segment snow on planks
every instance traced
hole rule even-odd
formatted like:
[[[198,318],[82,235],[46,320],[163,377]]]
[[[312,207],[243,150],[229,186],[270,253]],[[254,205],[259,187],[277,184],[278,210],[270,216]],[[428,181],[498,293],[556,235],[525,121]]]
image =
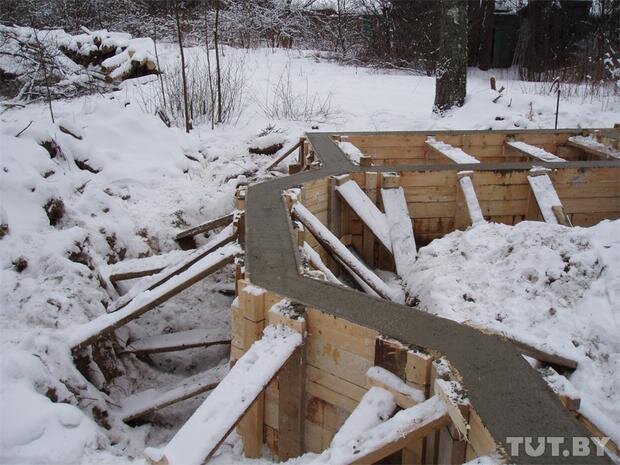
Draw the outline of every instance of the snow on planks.
[[[374,427],[353,436],[343,443],[331,447],[310,463],[316,465],[326,464],[333,465],[366,464],[372,464],[401,449],[413,441],[423,438],[433,431],[447,425],[450,421],[447,408],[443,401],[438,396],[434,396],[429,399],[413,407],[400,411],[390,419]]]
[[[460,172],[459,175],[460,176],[459,181],[468,211],[470,219],[472,225],[485,222],[479,202],[475,192],[471,178],[467,173],[469,172]]]
[[[181,232],[175,237],[176,241],[195,236],[199,234],[207,232],[217,228],[226,226],[232,223],[233,219],[234,213],[228,214],[206,222],[200,225]]]
[[[578,148],[586,152],[599,157],[609,159],[613,158],[620,159],[620,150],[614,148],[609,145],[599,142],[594,137],[576,136],[568,138],[568,145]]]
[[[528,176],[528,181],[535,197],[544,220],[550,224],[559,224],[555,211],[559,208],[563,208],[561,202],[551,181],[551,180],[547,174],[541,174],[534,172]]]
[[[129,422],[181,401],[198,395],[213,389],[220,383],[228,371],[228,363],[213,368],[184,380],[180,385],[166,391],[155,389],[149,389],[133,395],[123,400],[121,408],[121,415],[124,422]]]
[[[212,331],[204,329],[195,329],[173,333],[155,335],[130,342],[122,353],[153,353],[170,352],[200,347],[207,347],[215,345],[221,345],[230,344],[229,335],[213,336]]]
[[[347,249],[330,230],[304,206],[300,202],[295,202],[292,208],[293,215],[304,224],[304,225],[327,250],[335,255],[366,283],[369,287],[383,298],[397,302],[403,302],[404,298],[403,293],[391,288]]]
[[[480,161],[474,157],[466,153],[461,149],[440,141],[438,141],[433,137],[428,137],[425,143],[427,147],[440,154],[459,164],[467,164],[480,163]]]
[[[385,211],[385,215],[388,226],[397,273],[401,276],[409,269],[415,260],[417,252],[413,229],[413,224],[410,217],[406,200],[402,187],[397,188],[381,189],[382,198]]]
[[[228,374],[219,384],[199,408],[181,428],[167,445],[161,449],[147,448],[145,454],[152,463],[171,465],[199,465],[208,460],[250,407],[295,351],[302,343],[302,335],[284,326],[266,326],[262,339],[255,342],[245,354],[237,361]]]
[[[140,316],[147,311],[159,305],[225,265],[233,262],[235,256],[241,254],[241,247],[236,243],[231,243],[203,257],[180,274],[172,277],[158,287],[144,291],[123,308],[113,313],[104,314],[81,326],[73,328],[72,333],[69,337],[70,346],[75,349],[80,349],[90,344],[103,334],[113,330]]]
[[[355,181],[349,180],[340,185],[336,186],[336,189],[348,204],[383,245],[388,251],[392,252],[392,245],[390,239],[389,227],[385,216],[363,191]]]
[[[565,162],[566,160],[555,155],[539,147],[531,145],[521,141],[505,141],[505,147],[509,150],[516,151],[516,152],[542,161],[549,162]]]
[[[108,267],[107,268],[108,279],[114,283],[125,280],[129,280],[149,276],[161,272],[164,268],[172,266],[182,261],[188,256],[189,252],[180,250],[174,250],[167,253],[141,258],[124,260]]]
[[[138,283],[134,286],[124,295],[113,303],[108,312],[114,312],[119,310],[131,302],[134,297],[146,291],[152,290],[164,283],[176,275],[183,272],[189,268],[194,264],[215,250],[232,241],[235,237],[233,226],[229,225],[217,234],[208,243],[196,250],[186,255],[184,259],[172,265],[168,266],[155,275]]]

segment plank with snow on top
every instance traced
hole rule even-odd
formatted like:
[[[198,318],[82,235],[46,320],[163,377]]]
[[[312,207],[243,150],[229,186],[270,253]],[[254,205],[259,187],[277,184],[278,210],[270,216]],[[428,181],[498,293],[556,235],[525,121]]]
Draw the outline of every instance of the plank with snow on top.
[[[124,422],[129,422],[181,401],[185,400],[216,388],[225,376],[228,371],[228,363],[226,363],[198,374],[184,380],[179,385],[164,391],[160,389],[148,389],[128,397],[123,400],[121,406],[121,415]]]
[[[426,397],[423,391],[407,384],[400,378],[391,372],[379,366],[374,366],[369,368],[366,374],[369,385],[379,387],[391,393],[399,407],[404,408],[409,408],[424,401]]]
[[[377,293],[367,284],[349,267],[339,258],[335,256],[335,259],[338,263],[347,273],[358,285],[364,292],[372,296],[380,298],[382,297]]]
[[[485,222],[479,202],[470,176],[465,174],[459,178],[460,185],[468,211],[470,219],[472,225]]]
[[[191,330],[165,334],[160,334],[133,341],[127,344],[127,347],[120,353],[152,353],[171,352],[200,347],[209,347],[215,345],[223,345],[230,344],[230,340],[229,335],[213,335],[211,330],[205,329],[194,329]]]
[[[310,463],[314,465],[328,464],[333,465],[372,464],[396,452],[416,440],[422,438],[446,425],[450,422],[446,406],[436,395],[413,407],[399,411],[392,418],[354,436],[344,443],[329,448]]]
[[[542,215],[546,223],[553,224],[559,224],[555,213],[553,209],[555,207],[562,207],[561,201],[558,196],[550,178],[547,174],[540,174],[538,175],[529,175],[528,180]]]
[[[325,264],[322,260],[319,254],[306,242],[304,242],[303,247],[303,251],[306,255],[313,266],[324,274],[328,282],[342,286],[346,287],[334,274]]]
[[[321,223],[307,208],[297,201],[292,208],[292,213],[315,237],[327,250],[335,255],[366,283],[375,292],[380,296],[386,299],[401,303],[405,301],[403,293],[391,288],[372,271],[360,260],[351,253],[326,226]]]
[[[104,314],[85,324],[72,328],[69,337],[69,343],[71,347],[77,350],[90,344],[102,335],[114,330],[164,302],[227,264],[232,263],[235,257],[243,251],[237,243],[230,243],[202,258],[181,273],[172,277],[156,288],[144,291],[123,308],[113,313]]]
[[[573,136],[568,139],[567,145],[581,149],[587,153],[607,159],[612,158],[620,159],[620,150],[614,148],[609,145],[597,141],[594,137],[577,136]]]
[[[200,260],[217,249],[234,240],[235,234],[231,224],[217,234],[206,244],[186,255],[184,259],[179,262],[172,265],[168,266],[155,275],[141,281],[134,286],[125,294],[113,303],[108,310],[109,313],[117,311],[129,304],[136,296],[146,291],[150,291],[161,285],[173,277],[183,272]]]
[[[183,231],[177,234],[174,240],[178,241],[184,238],[196,236],[196,235],[210,231],[217,228],[226,226],[233,222],[234,212],[226,215],[210,220],[197,226]]]
[[[272,169],[291,155],[296,149],[298,149],[303,142],[301,139],[299,142],[289,149],[284,153],[271,162],[264,168],[263,167],[263,171],[268,171]]]
[[[506,141],[504,146],[511,150],[515,151],[520,154],[535,158],[542,161],[549,162],[565,162],[566,160],[555,155],[539,147],[531,145],[521,141]]]
[[[351,439],[369,430],[386,421],[394,412],[397,406],[393,395],[386,390],[379,387],[371,387],[364,395],[355,408],[334,436],[329,447],[338,447],[346,445]]]
[[[461,149],[457,147],[453,147],[452,145],[437,140],[433,137],[428,137],[425,143],[427,147],[440,154],[459,164],[467,164],[480,163],[480,161],[474,157],[466,153]]]
[[[190,254],[186,251],[174,250],[167,253],[141,258],[124,260],[109,266],[104,271],[108,276],[110,281],[115,282],[149,276],[158,273],[167,267],[175,265],[185,259]]]
[[[363,223],[367,226],[388,251],[392,252],[392,247],[390,237],[388,224],[385,216],[371,200],[355,181],[351,180],[336,186],[336,190],[361,219]]]
[[[351,162],[356,165],[360,165],[361,160],[364,155],[355,145],[350,142],[346,141],[336,141],[337,145]]]
[[[248,351],[237,361],[228,374],[170,441],[162,449],[148,448],[144,453],[151,462],[173,465],[200,465],[210,458],[217,448],[225,439],[253,403],[302,343],[302,335],[284,326],[267,326],[261,339],[252,344]]]
[[[417,251],[413,229],[413,222],[410,217],[404,192],[400,186],[399,188],[381,189],[381,193],[392,247],[397,273],[401,276],[410,269],[416,259]]]

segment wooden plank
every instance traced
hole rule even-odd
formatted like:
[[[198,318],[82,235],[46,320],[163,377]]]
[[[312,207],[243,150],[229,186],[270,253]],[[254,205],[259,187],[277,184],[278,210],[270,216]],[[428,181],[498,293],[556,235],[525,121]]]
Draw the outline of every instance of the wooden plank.
[[[315,367],[325,371],[365,389],[366,383],[366,378],[365,373],[374,363],[360,356],[347,351],[333,344],[333,342],[317,337],[310,337],[306,343],[307,363]]]
[[[540,147],[535,146],[522,141],[505,141],[504,152],[507,155],[515,154],[524,156],[546,162],[564,162],[567,161],[551,153]]]
[[[132,271],[121,273],[117,273],[109,275],[109,280],[114,283],[121,281],[134,279],[149,276],[160,272],[164,269],[160,267],[155,268],[147,269],[136,271]]]
[[[187,237],[192,237],[197,235],[203,233],[210,231],[217,228],[226,226],[232,222],[234,213],[231,213],[206,222],[200,225],[178,233],[174,240],[178,241]]]
[[[295,203],[292,210],[293,215],[304,224],[304,225],[315,237],[321,244],[323,248],[340,259],[360,277],[369,286],[378,294],[384,298],[395,301],[399,301],[401,296],[394,291],[373,272],[369,269],[358,259],[345,248],[336,236],[302,205],[299,203]]]
[[[368,384],[369,388],[374,387],[379,387],[389,392],[394,398],[397,405],[401,408],[410,408],[425,400],[425,393],[423,390],[410,386],[395,375],[381,367],[375,366],[370,369],[367,373]]]
[[[434,153],[446,158],[452,162],[460,164],[465,163],[479,163],[479,160],[466,153],[461,149],[443,141],[444,140],[438,140],[433,137],[429,137],[426,141],[425,144],[428,149]]]
[[[392,373],[401,379],[405,380],[405,371],[407,360],[407,348],[397,341],[380,336],[376,338],[375,347],[374,365],[383,368]]]
[[[609,159],[620,158],[620,150],[615,149],[609,145],[596,141],[593,137],[573,136],[568,139],[567,145],[578,148],[583,151],[600,158]]]
[[[562,209],[562,204],[555,190],[550,178],[547,174],[538,175],[534,175],[528,176],[528,181],[531,187],[541,213],[545,221],[550,224],[558,224],[558,220],[553,209],[555,207]]]
[[[138,393],[123,399],[121,406],[121,415],[124,422],[130,422],[164,408],[179,402],[196,396],[216,388],[226,374],[227,370],[226,365],[221,365],[184,380],[181,384],[165,391],[150,389]]]
[[[231,340],[223,336],[217,337],[213,337],[212,330],[198,329],[157,335],[136,340],[128,343],[126,347],[121,353],[157,353],[178,351],[193,348],[204,347],[208,347],[216,345],[230,345]]]
[[[474,187],[470,175],[462,175],[459,179],[460,192],[463,196],[463,201],[466,207],[469,218],[469,224],[474,225],[485,221],[482,212],[478,198]],[[456,217],[455,219],[455,225],[457,222]]]
[[[270,327],[261,340],[254,343],[247,353],[243,355],[205,401],[175,435],[167,445],[161,449],[147,449],[146,456],[153,464],[162,461],[171,464],[199,464],[207,461],[241,419],[263,393],[266,387],[275,377],[294,352],[302,343],[302,336],[287,328]],[[261,431],[258,441],[262,442],[263,435],[262,430],[263,423],[261,418],[260,424],[256,421],[251,422]],[[203,440],[196,444],[195,438],[198,433]],[[256,411],[262,411],[262,406],[256,405]],[[258,431],[252,431],[253,435],[258,435]]]
[[[306,366],[306,380],[329,389],[334,392],[349,398],[354,402],[359,402],[367,390],[367,387],[362,387],[346,380],[338,376],[308,364]]]
[[[148,292],[144,298],[132,302],[119,311],[100,316],[80,327],[69,342],[74,351],[78,351],[91,344],[101,336],[110,332],[156,307],[224,266],[233,262],[235,255],[240,254],[240,247],[235,244],[229,244],[204,257],[178,276],[171,284],[167,282],[155,291]]]
[[[407,272],[415,258],[417,251],[412,221],[409,215],[408,208],[403,189],[399,187],[395,188],[381,189],[381,195],[384,207],[386,220],[387,220],[394,259],[397,273],[402,277]]]
[[[497,445],[494,439],[488,430],[484,425],[480,417],[475,410],[472,408],[469,413],[469,425],[470,427],[468,437],[469,444],[472,446],[477,456],[485,455],[493,452],[497,449]]]
[[[434,389],[435,395],[439,397],[445,404],[452,423],[460,434],[462,438],[467,439],[469,434],[469,418],[470,404],[468,399],[463,392],[465,392],[458,382],[454,381],[447,381],[439,378],[435,380]]]
[[[350,460],[344,460],[341,455],[339,463],[345,464],[366,465],[373,464],[386,457],[400,450],[407,445],[430,434],[444,426],[449,422],[449,418],[441,401],[436,396],[422,403],[397,413],[394,417],[387,421],[353,439],[350,444],[356,444],[351,449]],[[366,438],[376,438],[378,437],[389,438],[387,442],[377,441],[369,444]],[[407,421],[410,416],[413,421]]]
[[[264,169],[264,171],[268,171],[272,169],[280,163],[300,147],[303,142],[304,141],[300,139],[300,141],[281,155],[267,165]]]
[[[516,347],[518,351],[525,355],[529,356],[543,362],[573,370],[577,368],[577,363],[576,361],[563,356],[559,354],[549,353],[536,348],[526,343],[510,338],[506,338]]]

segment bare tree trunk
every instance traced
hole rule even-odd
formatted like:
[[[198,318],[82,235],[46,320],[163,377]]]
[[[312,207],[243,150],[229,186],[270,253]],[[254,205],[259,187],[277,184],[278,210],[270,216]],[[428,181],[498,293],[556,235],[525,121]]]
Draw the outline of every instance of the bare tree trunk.
[[[433,111],[440,114],[455,106],[461,106],[465,103],[467,72],[467,0],[441,0],[441,34],[439,56],[436,81],[435,99]]]
[[[189,114],[188,92],[185,65],[185,60],[183,46],[181,26],[179,12],[179,5],[177,2],[175,5],[175,17],[177,29],[178,40],[180,52],[181,64],[181,69],[183,90],[184,106],[185,124],[186,132],[189,133],[191,128],[191,124]]]
[[[217,113],[218,117],[217,122],[220,123],[222,122],[222,103],[221,80],[220,60],[219,51],[219,24],[220,4],[220,0],[216,0],[215,26],[214,29],[214,41],[216,61],[216,76],[217,98],[217,107],[218,111]]]
[[[493,63],[493,49],[494,27],[494,20],[495,0],[483,0],[483,16],[482,31],[480,40],[479,59],[479,68],[482,70],[487,70],[491,68]]]
[[[209,43],[208,11],[205,7],[205,45],[207,54],[206,58],[208,70],[208,80],[210,96],[210,113],[211,129],[214,129],[214,121],[215,101],[215,97],[212,77],[210,56]]]
[[[166,100],[163,80],[162,71],[158,55],[157,40],[157,26],[155,21],[155,17],[153,17],[153,35],[154,49],[160,84],[161,88],[163,105],[165,112],[166,104]]]
[[[476,66],[478,65],[482,20],[483,16],[481,6],[481,0],[473,0],[468,5],[468,66]]]

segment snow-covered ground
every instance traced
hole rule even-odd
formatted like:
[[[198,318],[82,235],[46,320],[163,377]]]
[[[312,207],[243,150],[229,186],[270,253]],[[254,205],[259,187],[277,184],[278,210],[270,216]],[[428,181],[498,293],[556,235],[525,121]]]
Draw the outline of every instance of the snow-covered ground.
[[[257,137],[268,127],[288,149],[304,131],[317,126],[321,130],[369,130],[553,128],[555,97],[527,94],[519,81],[501,81],[506,90],[496,104],[497,93],[489,89],[488,74],[471,73],[466,105],[441,119],[431,113],[435,79],[347,66],[319,60],[313,52],[262,49],[246,51],[226,48],[224,57],[243,64],[245,81],[240,112],[232,122],[215,127],[199,126],[188,134],[143,111],[145,98],[159,83],[153,75],[122,83],[118,91],[53,102],[57,124],[52,124],[46,105],[39,103],[0,112],[0,223],[4,225],[0,245],[0,455],[1,463],[125,463],[132,458],[141,464],[144,447],[164,445],[198,406],[204,396],[168,408],[154,416],[155,423],[131,428],[120,422],[119,411],[111,408],[107,430],[93,420],[100,408],[140,389],[161,388],[221,363],[228,355],[222,346],[152,356],[156,369],[131,357],[124,358],[124,371],[104,394],[85,381],[72,362],[67,341],[77,326],[103,314],[117,295],[105,278],[105,268],[116,261],[175,251],[174,235],[184,228],[230,212],[237,184],[272,176],[259,170],[274,157],[247,153]],[[558,350],[570,351],[581,363],[571,381],[619,428],[620,370],[617,311],[620,306],[618,221],[586,230],[527,223],[515,228],[482,224],[464,233],[454,233],[424,249],[410,283],[427,309],[458,320],[491,327],[510,334],[542,339]],[[131,323],[119,333],[130,338],[206,327],[218,332],[228,329],[231,298],[216,291],[230,284],[230,273],[220,272]],[[608,127],[620,120],[620,101],[585,101],[577,97],[560,103],[559,127]],[[289,75],[293,93],[299,103],[312,111],[312,102],[329,102],[303,122],[268,117],[281,75]],[[241,447],[233,433],[213,463],[237,462]],[[177,61],[178,52],[173,44],[160,44],[158,52],[164,64]],[[204,48],[187,49],[189,59],[205,60]],[[479,261],[453,260],[457,250],[479,257]],[[458,286],[448,297],[438,297],[445,286]],[[40,144],[53,141],[54,158]],[[436,272],[446,276],[431,283],[429,276]],[[484,257],[496,268],[480,268]],[[500,310],[490,308],[498,301],[505,303]],[[59,125],[70,130],[77,138],[60,130]],[[454,272],[465,278],[459,283]]]

